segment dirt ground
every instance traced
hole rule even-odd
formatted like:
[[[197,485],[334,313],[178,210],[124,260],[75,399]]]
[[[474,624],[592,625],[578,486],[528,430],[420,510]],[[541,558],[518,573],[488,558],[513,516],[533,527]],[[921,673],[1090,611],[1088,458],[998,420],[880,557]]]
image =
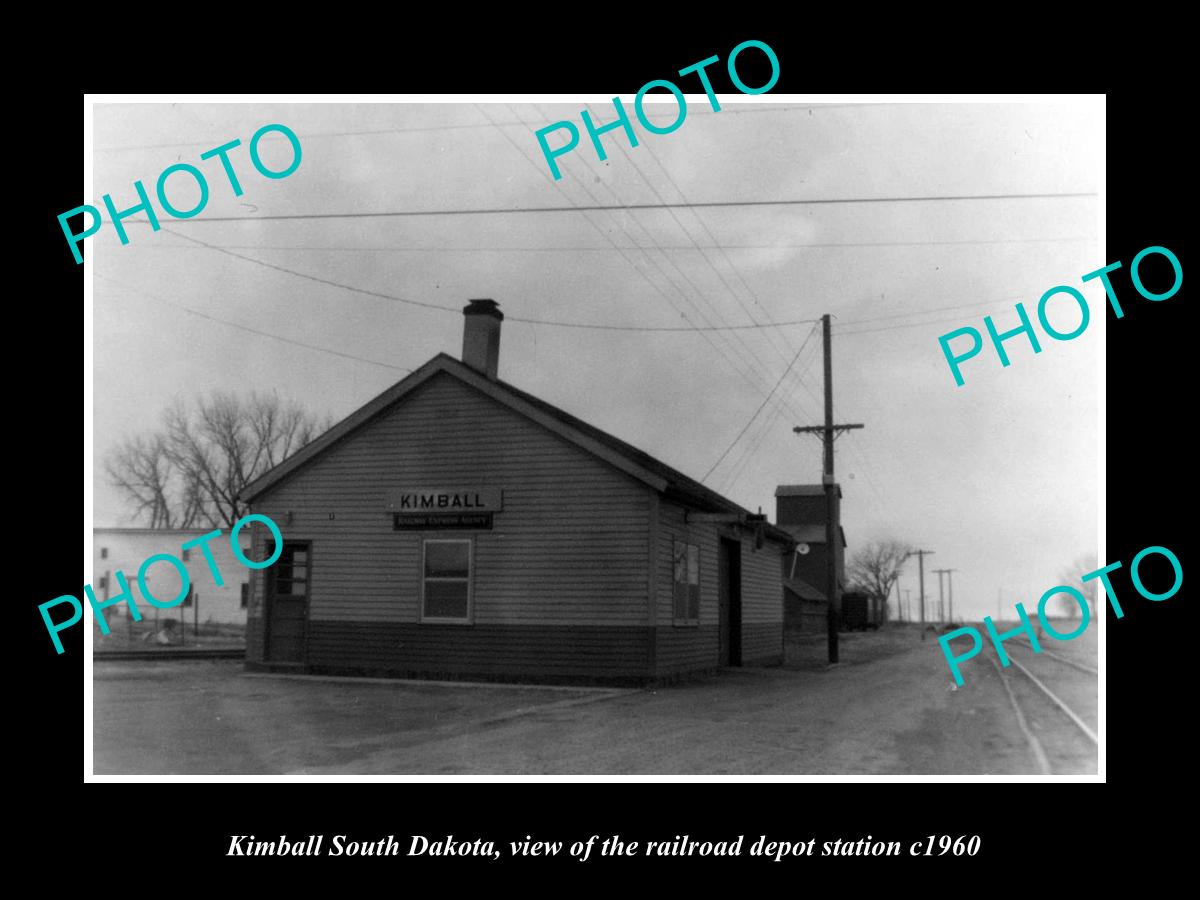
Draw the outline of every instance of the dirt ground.
[[[893,627],[842,636],[840,665],[823,664],[824,640],[791,645],[783,667],[733,669],[675,686],[629,691],[478,685],[467,686],[246,675],[238,662],[96,662],[94,673],[94,761],[96,774],[1037,774],[1037,766],[994,667],[982,654],[964,665],[965,686],[956,689],[936,638],[915,628]],[[1094,677],[1070,668],[1039,665],[1039,677],[1061,685],[1070,680],[1071,697],[1087,701],[1090,681],[1094,717]],[[1071,723],[1038,709],[1039,728],[1068,731]],[[1082,771],[1095,772],[1095,755]]]

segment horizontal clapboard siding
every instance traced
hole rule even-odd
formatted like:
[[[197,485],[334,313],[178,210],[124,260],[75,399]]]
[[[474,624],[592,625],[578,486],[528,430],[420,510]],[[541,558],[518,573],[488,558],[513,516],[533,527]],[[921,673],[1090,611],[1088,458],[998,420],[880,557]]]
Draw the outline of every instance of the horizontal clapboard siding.
[[[783,652],[783,593],[781,571],[782,548],[773,542],[765,542],[761,548],[755,549],[753,539],[743,543],[742,564],[742,664],[782,662]]]
[[[700,624],[716,627],[718,620],[718,560],[717,556],[718,538],[717,526],[712,523],[686,523],[684,507],[664,501],[660,505],[659,522],[658,583],[657,623],[660,627],[673,625],[674,619],[673,602],[674,580],[673,562],[674,542],[679,541],[697,545],[699,549],[700,575]]]
[[[263,641],[264,635],[261,618],[253,615],[247,618],[246,635],[246,647],[247,661],[263,661],[265,654]]]
[[[756,550],[752,539],[743,542],[742,563],[742,607],[744,623],[781,625],[783,620],[783,591],[781,573],[781,548],[776,544],[765,541],[762,547]]]
[[[646,669],[648,630],[644,627],[494,625],[465,628],[397,623],[326,621],[310,623],[307,663],[310,669],[347,670],[418,676],[473,676],[547,678],[645,678],[652,674]]]
[[[719,631],[716,623],[697,627],[659,627],[656,631],[656,671],[659,677],[685,672],[719,667]]]
[[[803,600],[788,592],[785,598],[785,629],[810,633],[824,633],[828,628],[827,621],[828,615],[827,604],[823,601]]]
[[[517,624],[642,627],[646,626],[650,488],[449,375],[439,374],[257,499],[253,507],[279,523],[286,539],[312,541],[312,567],[309,617],[312,622],[418,623],[420,616],[422,538],[470,538],[474,541],[473,627]],[[481,485],[503,489],[503,511],[495,514],[493,531],[395,531],[387,505],[388,493],[403,488],[448,488]]]
[[[714,523],[687,523],[683,507],[662,501],[659,512],[659,536],[657,570],[656,670],[663,675],[689,670],[711,668],[719,665],[719,542],[723,534],[740,541],[742,581],[742,663],[776,661],[782,657],[783,630],[783,606],[780,545],[768,541],[759,549],[755,549],[752,531],[735,531]],[[701,602],[699,628],[673,625],[673,545],[676,540],[696,544],[700,551]]]
[[[776,664],[783,661],[783,631],[782,622],[777,623],[742,623],[742,665],[761,664]]]
[[[686,523],[684,507],[663,500],[660,504],[657,591],[656,669],[661,676],[692,670],[712,668],[719,666],[717,526],[711,523]],[[673,557],[675,541],[696,544],[699,549],[700,575],[700,626],[674,626],[674,578]]]

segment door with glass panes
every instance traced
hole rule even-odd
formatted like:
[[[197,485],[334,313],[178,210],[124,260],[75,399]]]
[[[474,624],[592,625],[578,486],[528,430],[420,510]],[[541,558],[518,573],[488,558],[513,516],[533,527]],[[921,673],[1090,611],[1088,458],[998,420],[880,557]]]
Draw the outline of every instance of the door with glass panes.
[[[311,547],[309,542],[285,541],[280,557],[268,571],[267,598],[267,637],[266,658],[268,662],[291,663],[304,663],[308,612]]]

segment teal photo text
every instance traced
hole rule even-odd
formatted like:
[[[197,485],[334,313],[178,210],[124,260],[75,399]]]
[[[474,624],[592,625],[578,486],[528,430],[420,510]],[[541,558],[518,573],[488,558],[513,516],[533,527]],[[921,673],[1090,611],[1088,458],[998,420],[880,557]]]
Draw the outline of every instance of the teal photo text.
[[[158,176],[154,191],[161,209],[175,219],[190,219],[200,214],[208,204],[210,193],[208,181],[201,169],[190,163],[178,162],[164,169]],[[258,129],[251,138],[248,149],[251,163],[260,175],[269,179],[282,179],[292,174],[300,165],[302,153],[299,138],[290,128],[281,124],[268,124]],[[102,201],[122,246],[130,243],[123,221],[140,212],[153,231],[160,230],[159,218],[145,185],[140,179],[133,182],[132,190],[137,202],[120,211],[111,194],[103,194]],[[105,222],[100,210],[89,203],[60,214],[57,218],[77,264],[83,261],[79,246],[83,240],[98,233]],[[200,154],[199,161],[219,160],[220,169],[228,180],[234,197],[241,197],[244,192],[235,164],[229,155],[242,145],[241,139],[235,139]],[[265,136],[274,133],[282,134],[291,145],[291,162],[282,168],[268,168],[262,160],[258,144]],[[168,197],[168,182],[172,175],[178,176],[170,182],[178,193],[180,184],[191,182],[196,185],[197,198],[190,209],[179,209]],[[67,220],[82,213],[84,229],[74,233]],[[210,174],[217,164],[209,162]]]

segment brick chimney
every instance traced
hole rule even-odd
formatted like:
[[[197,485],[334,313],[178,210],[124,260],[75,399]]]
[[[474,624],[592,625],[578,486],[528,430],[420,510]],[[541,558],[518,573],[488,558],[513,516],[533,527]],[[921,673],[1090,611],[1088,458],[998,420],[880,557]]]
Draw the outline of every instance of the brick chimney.
[[[463,311],[464,317],[464,326],[462,362],[476,370],[491,380],[498,379],[498,361],[501,323],[504,317],[496,302],[490,299],[472,299]]]

